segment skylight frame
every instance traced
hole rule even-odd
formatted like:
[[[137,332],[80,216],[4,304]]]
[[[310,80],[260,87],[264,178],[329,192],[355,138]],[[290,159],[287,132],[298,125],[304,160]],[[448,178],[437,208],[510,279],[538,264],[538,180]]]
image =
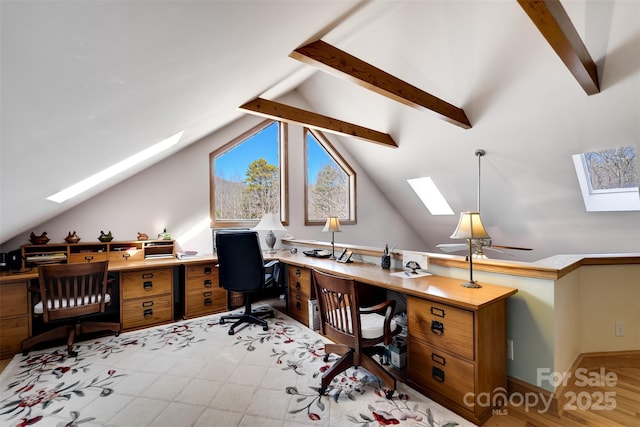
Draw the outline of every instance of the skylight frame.
[[[407,179],[408,183],[419,198],[432,215],[437,216],[454,215],[453,211],[443,195],[431,177],[422,177]]]

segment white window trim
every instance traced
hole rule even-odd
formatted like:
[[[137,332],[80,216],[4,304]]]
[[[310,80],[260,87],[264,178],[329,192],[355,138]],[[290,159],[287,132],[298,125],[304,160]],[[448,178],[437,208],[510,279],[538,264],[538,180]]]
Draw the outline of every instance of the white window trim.
[[[638,187],[625,189],[601,190],[591,191],[584,158],[581,154],[574,154],[572,158],[584,202],[586,211],[590,212],[609,211],[640,211],[640,192]]]

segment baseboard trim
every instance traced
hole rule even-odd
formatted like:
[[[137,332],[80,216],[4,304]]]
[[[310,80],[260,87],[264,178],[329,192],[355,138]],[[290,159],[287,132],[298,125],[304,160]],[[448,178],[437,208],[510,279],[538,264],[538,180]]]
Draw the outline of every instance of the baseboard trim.
[[[558,401],[555,393],[513,377],[507,376],[507,389],[511,399],[514,394],[519,394],[519,396],[526,396],[535,395],[540,397],[536,406],[528,408],[547,412],[554,415],[558,415]],[[551,402],[547,408],[543,402],[548,402],[551,398]]]

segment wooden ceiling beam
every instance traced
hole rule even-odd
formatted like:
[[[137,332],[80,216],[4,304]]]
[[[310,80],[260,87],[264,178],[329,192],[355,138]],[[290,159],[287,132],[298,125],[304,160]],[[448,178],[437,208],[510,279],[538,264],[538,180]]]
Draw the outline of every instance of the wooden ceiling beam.
[[[558,0],[518,0],[518,2],[536,26],[588,95],[599,93],[600,91],[597,67],[590,55],[562,5]]]
[[[293,50],[289,56],[300,61],[317,67],[329,73],[348,80],[375,92],[411,107],[436,113],[441,119],[466,129],[472,127],[464,111],[406,82],[323,41],[319,40]]]
[[[289,123],[292,123],[323,131],[340,135],[354,137],[390,147],[397,148],[397,144],[389,134],[384,133],[326,116],[273,101],[257,98],[239,107],[240,109],[256,115]]]

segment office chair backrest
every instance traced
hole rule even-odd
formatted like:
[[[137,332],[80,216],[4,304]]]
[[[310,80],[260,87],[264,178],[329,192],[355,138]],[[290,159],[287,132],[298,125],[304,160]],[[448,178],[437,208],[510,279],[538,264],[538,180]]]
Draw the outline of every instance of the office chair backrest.
[[[264,262],[257,231],[222,231],[216,234],[216,244],[219,268],[219,281],[221,286],[226,289],[238,292],[247,292],[256,290],[262,287],[265,281],[265,273]]]
[[[62,319],[73,318],[94,313],[101,313],[105,311],[105,296],[107,288],[108,260],[99,262],[62,264],[56,265],[43,265],[38,268],[39,276],[40,295],[42,300],[42,315],[45,322]]]

